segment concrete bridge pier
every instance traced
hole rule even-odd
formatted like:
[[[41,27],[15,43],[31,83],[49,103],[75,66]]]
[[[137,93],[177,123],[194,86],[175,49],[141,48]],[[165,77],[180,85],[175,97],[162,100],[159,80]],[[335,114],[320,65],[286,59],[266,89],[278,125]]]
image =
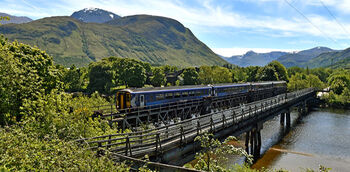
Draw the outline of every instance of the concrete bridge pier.
[[[285,124],[287,130],[289,130],[291,125],[290,109],[289,109],[285,112],[280,114],[280,121],[281,127],[284,127]]]
[[[287,130],[289,130],[291,125],[291,118],[290,114],[290,110],[289,108],[285,114],[286,116],[286,126]]]
[[[258,124],[250,130],[251,131],[246,132],[246,138],[245,143],[246,151],[248,154],[253,155],[253,158],[255,162],[260,156],[261,147],[262,143],[261,138],[261,131],[263,124],[261,123],[262,124]]]

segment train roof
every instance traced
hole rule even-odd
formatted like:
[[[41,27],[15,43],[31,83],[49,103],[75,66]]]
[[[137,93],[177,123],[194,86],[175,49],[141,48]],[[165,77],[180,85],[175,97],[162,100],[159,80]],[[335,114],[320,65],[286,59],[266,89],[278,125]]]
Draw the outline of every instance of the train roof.
[[[219,88],[234,86],[248,86],[251,84],[249,83],[224,83],[222,84],[214,84],[213,87],[221,87]]]
[[[138,88],[131,88],[120,90],[118,91],[125,91],[137,93],[140,92],[140,93],[143,92],[160,91],[167,91],[184,90],[201,89],[208,89],[212,87],[209,85],[189,85],[187,86],[179,86],[161,87],[156,87]]]
[[[155,87],[137,88],[129,88],[120,90],[118,91],[123,91],[137,93],[150,92],[159,91],[163,92],[166,91],[185,90],[205,89],[208,89],[212,87],[218,87],[237,86],[246,86],[251,84],[256,85],[260,85],[276,83],[285,83],[285,81],[263,81],[265,82],[243,83],[226,83],[222,84],[206,85],[195,85],[179,86],[161,87]]]

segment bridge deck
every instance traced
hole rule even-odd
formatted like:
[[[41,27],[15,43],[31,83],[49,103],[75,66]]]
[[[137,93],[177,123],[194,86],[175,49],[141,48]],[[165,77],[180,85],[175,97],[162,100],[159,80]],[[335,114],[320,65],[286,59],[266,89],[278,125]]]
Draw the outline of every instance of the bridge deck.
[[[304,90],[293,92],[286,95],[284,94],[247,104],[243,107],[235,107],[218,111],[208,114],[195,117],[181,121],[177,123],[167,125],[143,131],[94,137],[78,140],[79,142],[86,143],[93,149],[105,148],[112,152],[129,156],[140,158],[147,154],[150,156],[157,156],[157,155],[193,141],[195,137],[203,133],[208,132],[215,133],[230,127],[234,127],[238,128],[246,123],[259,121],[275,111],[287,108],[294,104],[294,105],[307,98],[314,93],[314,89],[304,89]]]

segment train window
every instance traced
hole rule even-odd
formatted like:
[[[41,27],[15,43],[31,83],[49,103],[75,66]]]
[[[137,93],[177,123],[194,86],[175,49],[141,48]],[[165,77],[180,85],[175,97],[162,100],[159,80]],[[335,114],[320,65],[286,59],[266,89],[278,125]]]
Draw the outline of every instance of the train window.
[[[172,99],[173,97],[173,93],[165,93],[165,98],[168,99]]]
[[[146,95],[146,101],[151,102],[155,101],[154,100],[154,96],[155,95],[150,94]]]
[[[164,94],[162,93],[158,94],[156,94],[156,100],[163,100],[164,98]]]
[[[200,96],[201,95],[201,91],[199,90],[195,92],[196,97],[197,96]]]
[[[181,96],[181,92],[175,92],[174,94],[174,98],[180,98]]]
[[[191,97],[195,96],[195,92],[193,91],[189,91],[189,96],[193,96]]]
[[[189,93],[187,92],[182,92],[182,97],[187,97]]]

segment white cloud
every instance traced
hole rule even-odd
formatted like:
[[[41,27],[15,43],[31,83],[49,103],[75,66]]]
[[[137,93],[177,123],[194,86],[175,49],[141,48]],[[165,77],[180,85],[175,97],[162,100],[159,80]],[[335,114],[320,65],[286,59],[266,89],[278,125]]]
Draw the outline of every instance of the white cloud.
[[[231,48],[212,48],[213,51],[217,54],[221,55],[225,57],[230,57],[234,55],[242,55],[249,51],[253,51],[257,53],[266,53],[274,51],[278,51],[289,52],[299,51],[300,50],[292,49],[282,49],[264,48],[244,48],[235,47]]]

